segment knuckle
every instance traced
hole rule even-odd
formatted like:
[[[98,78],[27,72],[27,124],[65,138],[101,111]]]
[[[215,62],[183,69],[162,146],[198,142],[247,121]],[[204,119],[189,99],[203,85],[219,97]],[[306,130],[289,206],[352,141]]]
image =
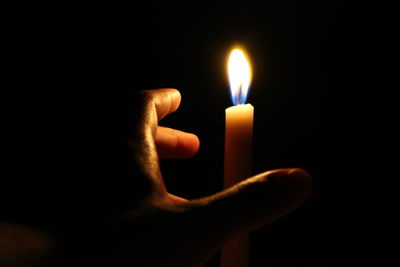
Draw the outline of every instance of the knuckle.
[[[147,102],[147,101],[151,101],[153,98],[154,100],[154,96],[152,92],[148,90],[142,90],[138,92],[138,96],[143,100]]]

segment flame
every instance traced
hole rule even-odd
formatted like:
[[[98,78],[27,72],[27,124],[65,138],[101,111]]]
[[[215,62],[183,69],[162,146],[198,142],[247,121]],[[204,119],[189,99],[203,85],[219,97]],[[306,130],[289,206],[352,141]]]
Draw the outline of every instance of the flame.
[[[228,73],[231,91],[232,100],[234,105],[244,104],[246,100],[251,80],[252,73],[251,72],[250,62],[247,58],[245,54],[241,49],[236,48],[231,51],[228,61]]]

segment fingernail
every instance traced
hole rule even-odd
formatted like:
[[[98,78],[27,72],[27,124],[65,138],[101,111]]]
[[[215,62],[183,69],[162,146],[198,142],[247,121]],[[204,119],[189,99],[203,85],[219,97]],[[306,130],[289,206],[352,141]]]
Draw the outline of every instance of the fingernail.
[[[305,169],[298,168],[294,168],[294,169],[289,170],[288,174],[292,175],[290,176],[303,177],[310,177],[310,176],[307,171],[303,170]]]
[[[300,200],[304,200],[309,197],[312,191],[313,183],[310,175],[304,170],[300,168],[294,168],[290,169],[286,169],[276,170],[276,172],[271,174],[268,178],[271,182],[271,183],[276,185],[276,186],[284,188],[287,193],[287,197],[292,199],[296,199],[296,201]]]
[[[310,179],[310,175],[303,169],[299,168],[291,168],[289,169],[279,169],[275,171],[268,176],[268,180],[272,181],[270,182],[280,181],[282,177],[289,178],[297,178],[295,179],[301,178]]]

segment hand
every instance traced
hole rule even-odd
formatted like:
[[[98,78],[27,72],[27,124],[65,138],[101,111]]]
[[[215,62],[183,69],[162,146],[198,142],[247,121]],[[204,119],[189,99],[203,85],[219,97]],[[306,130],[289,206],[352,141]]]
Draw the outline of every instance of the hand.
[[[108,255],[100,261],[115,265],[116,259],[121,266],[134,266],[138,261],[140,266],[200,266],[219,249],[221,245],[236,233],[248,231],[272,222],[298,206],[307,198],[311,190],[311,181],[309,177],[304,171],[297,169],[283,169],[262,173],[218,194],[204,198],[189,201],[170,194],[166,190],[158,164],[158,157],[188,157],[193,155],[198,151],[199,141],[195,135],[159,126],[157,122],[167,115],[177,110],[181,99],[180,93],[173,89],[143,91],[140,96],[140,109],[134,123],[134,128],[131,145],[136,170],[142,174],[135,176],[147,180],[150,188],[141,205],[127,212],[120,220],[124,228],[119,230],[120,235],[115,234]]]
[[[105,220],[78,235],[67,236],[59,235],[51,242],[45,242],[43,247],[46,253],[36,253],[40,255],[49,255],[58,250],[58,261],[77,266],[201,266],[220,248],[222,244],[238,233],[247,232],[275,221],[300,205],[310,195],[312,184],[311,179],[306,172],[300,169],[281,169],[261,173],[215,195],[195,200],[187,200],[167,192],[159,167],[159,157],[183,158],[193,156],[199,148],[199,140],[195,135],[159,126],[157,122],[167,115],[177,110],[181,99],[180,93],[176,89],[143,90],[135,100],[133,120],[131,127],[130,151],[133,168],[132,179],[137,179],[141,188],[134,191],[141,192],[138,201],[130,203],[129,208],[119,214],[105,215]],[[53,240],[45,235],[37,235],[39,240]],[[53,248],[47,244],[53,244]]]

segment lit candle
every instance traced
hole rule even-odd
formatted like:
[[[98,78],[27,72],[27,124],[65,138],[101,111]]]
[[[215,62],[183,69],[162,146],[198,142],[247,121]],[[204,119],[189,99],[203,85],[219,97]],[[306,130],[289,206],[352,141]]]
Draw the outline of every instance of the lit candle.
[[[225,146],[224,173],[224,187],[227,188],[243,180],[251,175],[252,149],[253,123],[254,109],[251,104],[245,104],[246,99],[251,79],[251,70],[249,61],[242,50],[238,49],[233,49],[228,60],[228,72],[232,98],[234,106],[226,108]],[[244,267],[248,266],[249,260],[249,239],[248,234],[242,234],[235,237],[222,247],[221,254],[221,267]]]

